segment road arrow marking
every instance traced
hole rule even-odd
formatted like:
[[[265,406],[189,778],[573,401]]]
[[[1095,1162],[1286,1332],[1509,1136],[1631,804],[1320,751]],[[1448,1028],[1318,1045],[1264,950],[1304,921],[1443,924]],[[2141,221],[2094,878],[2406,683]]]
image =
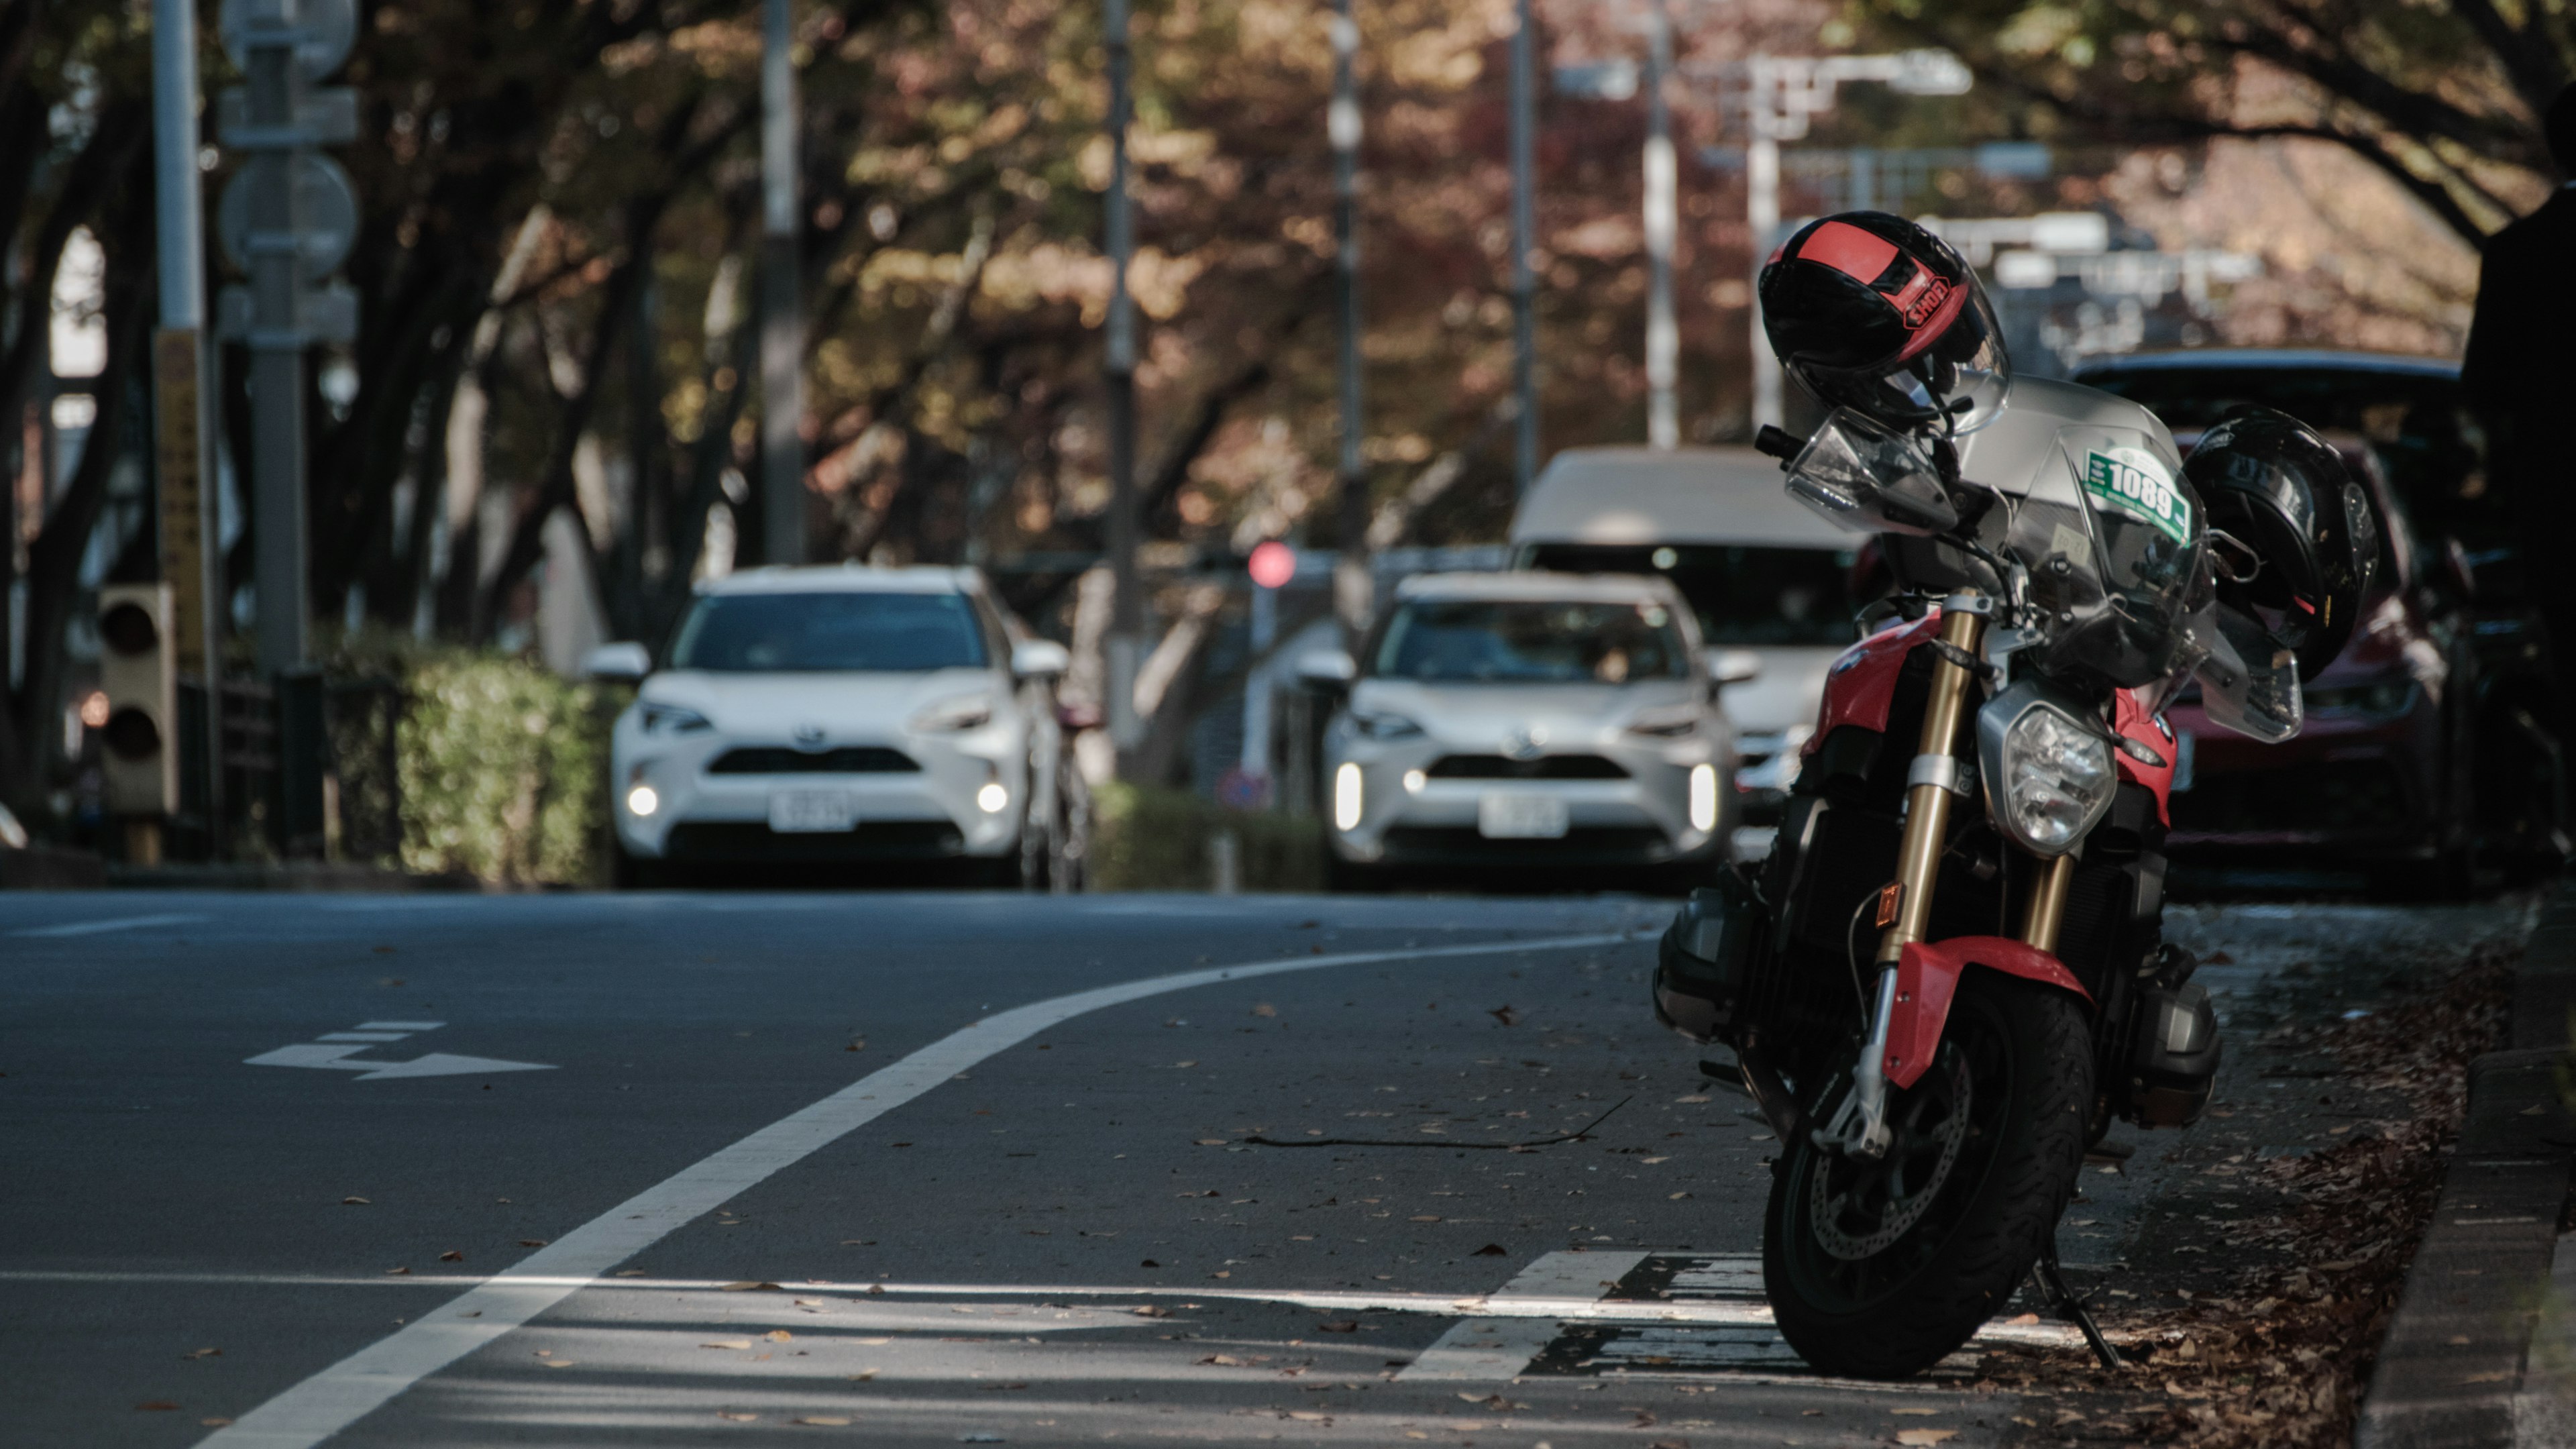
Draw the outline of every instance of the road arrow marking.
[[[413,1031],[437,1029],[443,1022],[368,1022],[357,1031],[326,1033],[320,1042],[291,1045],[244,1060],[249,1065],[342,1070],[360,1072],[359,1081],[555,1069],[551,1064],[538,1064],[436,1052],[405,1062],[353,1058],[373,1045],[399,1039]]]
[[[557,1069],[549,1064],[537,1064],[450,1054],[432,1053],[408,1062],[382,1064],[358,1062],[340,1062],[333,1065],[371,1067],[376,1068],[356,1080],[365,1081],[393,1078],[411,1078],[447,1075]]]

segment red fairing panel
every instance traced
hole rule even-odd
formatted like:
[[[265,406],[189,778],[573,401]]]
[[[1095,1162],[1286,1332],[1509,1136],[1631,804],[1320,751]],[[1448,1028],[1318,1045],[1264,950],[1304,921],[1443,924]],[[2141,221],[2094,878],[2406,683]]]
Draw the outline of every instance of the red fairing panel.
[[[1904,946],[1898,967],[1897,992],[1891,1015],[1883,1068],[1887,1080],[1897,1088],[1910,1087],[1922,1074],[1937,1050],[1959,977],[1970,964],[2066,989],[2090,1003],[2090,997],[2076,977],[2052,954],[2004,937],[1961,937],[1935,943],[1917,943]]]
[[[1880,732],[1886,729],[1895,683],[1907,655],[1915,645],[1938,636],[1941,612],[1935,607],[1921,620],[1883,631],[1859,642],[1837,659],[1828,674],[1816,732],[1802,745],[1801,756],[1811,755],[1834,729],[1849,724]]]
[[[2177,753],[2177,743],[2158,728],[2152,717],[2142,708],[2133,690],[2120,690],[2115,697],[2115,727],[2121,735],[2141,744],[2167,763],[2163,767],[2148,766],[2121,752],[2115,756],[2120,777],[2152,791],[2161,822],[2170,827],[2169,798]]]

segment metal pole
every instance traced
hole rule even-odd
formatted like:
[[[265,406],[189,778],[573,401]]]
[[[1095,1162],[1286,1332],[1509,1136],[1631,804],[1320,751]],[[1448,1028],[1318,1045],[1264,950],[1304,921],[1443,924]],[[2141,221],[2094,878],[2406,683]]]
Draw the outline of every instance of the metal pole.
[[[256,541],[257,656],[260,673],[269,678],[304,667],[307,647],[307,545],[304,442],[305,342],[300,317],[302,216],[294,178],[303,153],[299,148],[258,151],[248,163],[252,314],[250,334]],[[293,44],[252,46],[247,65],[247,106],[253,127],[286,128],[298,121],[303,80]],[[281,6],[271,9],[268,26],[285,29]]]
[[[1358,276],[1359,246],[1357,214],[1358,158],[1363,126],[1355,75],[1359,35],[1353,12],[1354,0],[1337,0],[1331,32],[1335,56],[1334,93],[1328,115],[1328,133],[1334,156],[1335,180],[1336,287],[1340,322],[1339,357],[1339,562],[1336,581],[1336,603],[1346,630],[1355,638],[1366,626],[1373,606],[1370,567],[1366,553],[1369,501],[1362,457],[1364,430],[1361,364],[1361,313]]]
[[[1135,427],[1134,376],[1136,356],[1135,325],[1127,278],[1133,249],[1127,142],[1131,105],[1128,0],[1105,0],[1105,22],[1110,98],[1107,127],[1111,144],[1111,175],[1105,203],[1105,244],[1112,266],[1112,286],[1106,323],[1105,372],[1111,500],[1106,534],[1114,581],[1112,620],[1104,645],[1109,700],[1107,713],[1112,742],[1123,752],[1141,742],[1142,724],[1134,709],[1134,687],[1142,650],[1143,612],[1137,563],[1140,526],[1134,476]]]
[[[1538,433],[1534,316],[1535,284],[1531,263],[1535,229],[1533,199],[1534,65],[1534,27],[1530,0],[1516,0],[1516,28],[1511,46],[1509,147],[1512,176],[1511,234],[1516,418],[1515,496],[1526,496],[1537,471]]]
[[[201,741],[173,740],[174,749],[202,748],[205,820],[211,843],[219,838],[221,779],[220,538],[210,447],[212,402],[206,363],[204,249],[198,149],[197,34],[192,0],[154,0],[153,43],[156,233],[160,332],[155,342],[163,576],[173,587],[178,666],[200,677],[205,693]]]
[[[797,100],[792,57],[792,0],[766,0],[762,66],[762,147],[763,208],[761,361],[762,373],[762,562],[795,566],[806,561],[801,358],[803,344],[799,278],[799,208],[797,202]]]
[[[1753,427],[1776,426],[1783,422],[1783,377],[1763,326],[1758,290],[1759,273],[1768,258],[1779,224],[1779,167],[1778,134],[1782,124],[1777,63],[1768,56],[1754,56],[1748,63],[1749,78],[1747,160],[1747,200],[1752,276],[1756,289],[1748,309],[1751,353]]]
[[[1649,445],[1668,450],[1678,446],[1676,389],[1678,340],[1674,306],[1672,262],[1676,229],[1677,173],[1665,84],[1673,60],[1670,18],[1664,0],[1650,0],[1648,7],[1649,44],[1647,73],[1648,131],[1644,157],[1644,229],[1650,274],[1646,339],[1646,370],[1650,390]]]

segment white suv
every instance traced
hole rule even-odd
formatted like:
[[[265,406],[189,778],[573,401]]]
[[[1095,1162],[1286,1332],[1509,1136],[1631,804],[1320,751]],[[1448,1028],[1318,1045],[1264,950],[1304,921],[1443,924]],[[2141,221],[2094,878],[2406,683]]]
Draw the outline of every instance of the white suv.
[[[638,697],[614,725],[611,785],[620,884],[654,884],[700,866],[754,868],[953,862],[984,883],[1073,886],[1079,867],[1081,818],[1051,689],[1068,662],[1062,646],[1017,634],[978,572],[943,568],[878,569],[841,567],[755,569],[703,587],[657,667],[640,644],[611,644],[593,652],[587,670],[597,677],[639,679]]]

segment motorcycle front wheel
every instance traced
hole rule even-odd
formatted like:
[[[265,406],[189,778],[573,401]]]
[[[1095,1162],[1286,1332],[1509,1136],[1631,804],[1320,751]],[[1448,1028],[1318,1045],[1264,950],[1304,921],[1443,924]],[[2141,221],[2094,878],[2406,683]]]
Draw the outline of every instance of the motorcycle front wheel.
[[[1920,1373],[1960,1346],[2005,1304],[2047,1243],[2080,1174],[2093,1086],[2090,1036],[2082,1003],[2063,991],[1976,969],[1959,982],[1937,1058],[1912,1087],[1891,1094],[1887,1117],[1893,1136],[1886,1154],[1874,1162],[1800,1142],[1787,1145],[1776,1167],[1766,1215],[1763,1256],[1766,1291],[1783,1338],[1812,1365],[1827,1374],[1894,1379]],[[1828,1122],[1851,1078],[1845,1069],[1823,1096],[1813,1120]]]

